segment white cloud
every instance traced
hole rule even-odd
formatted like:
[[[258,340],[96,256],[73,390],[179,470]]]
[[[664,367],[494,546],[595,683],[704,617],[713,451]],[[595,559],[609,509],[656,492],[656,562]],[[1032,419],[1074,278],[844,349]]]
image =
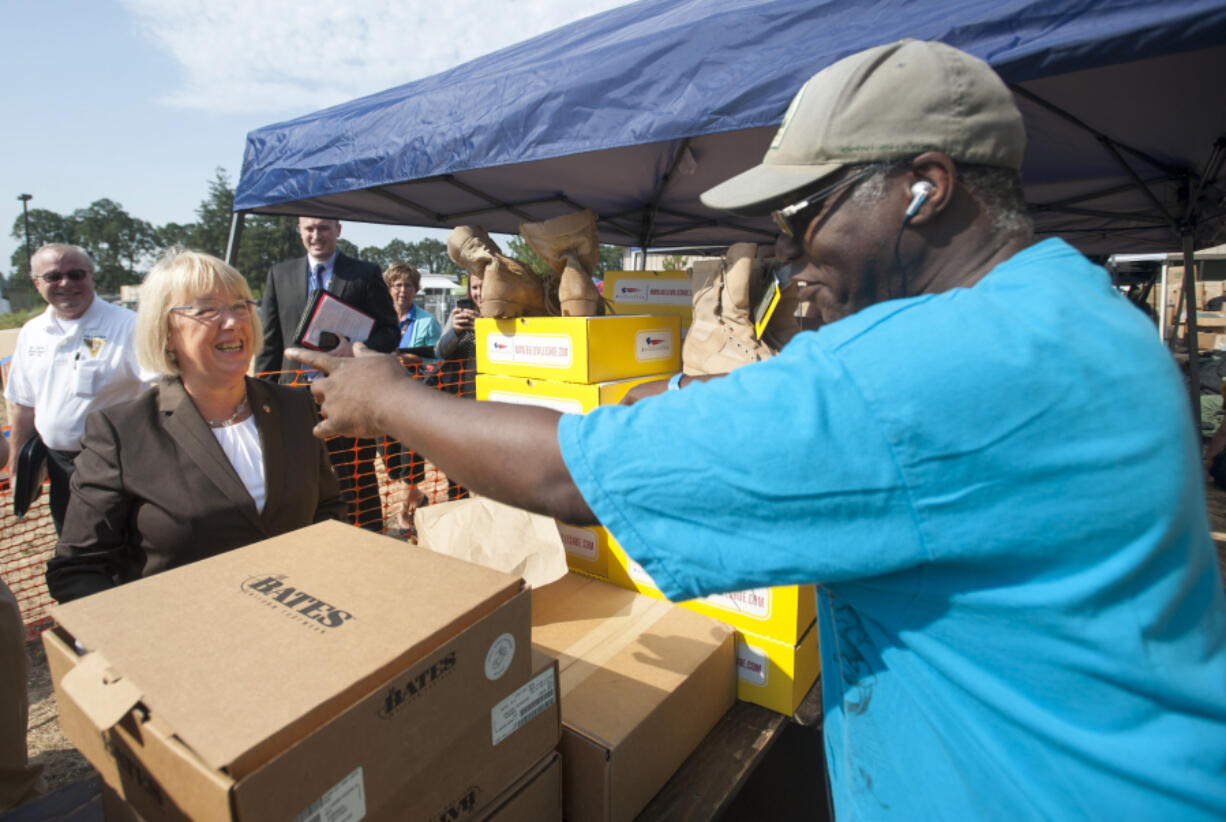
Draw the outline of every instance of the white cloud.
[[[303,113],[418,79],[581,18],[623,4],[625,0],[285,0],[121,0],[144,36],[175,59],[184,69],[180,87],[162,101],[172,106],[226,113],[283,111],[292,114]]]

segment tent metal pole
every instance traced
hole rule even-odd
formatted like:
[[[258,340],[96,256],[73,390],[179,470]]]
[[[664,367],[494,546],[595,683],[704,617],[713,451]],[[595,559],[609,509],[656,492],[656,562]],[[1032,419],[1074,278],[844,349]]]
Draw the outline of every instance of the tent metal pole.
[[[645,207],[640,238],[640,246],[644,252],[644,269],[645,267],[646,251],[653,237],[657,212],[665,191],[683,158],[690,156],[689,147],[692,139],[688,137],[682,140],[667,169]]]
[[[1089,133],[1101,142],[1110,143],[1114,153],[1116,146],[1169,175],[1179,174],[1181,170],[1166,163],[1146,152],[1114,139],[1089,125],[1069,112],[1014,82],[1008,85],[1014,93],[1051,112]]]
[[[452,174],[446,174],[434,179],[440,179],[465,192],[484,200],[490,204],[506,210],[525,222],[538,222],[537,218],[512,204],[502,202],[488,194],[458,179]]]
[[[1196,429],[1200,430],[1199,342],[1198,338],[1197,305],[1195,289],[1196,279],[1194,253],[1194,233],[1189,226],[1185,226],[1181,236],[1183,253],[1184,273],[1183,302],[1186,308],[1187,321],[1185,325],[1188,357],[1188,387],[1192,411]]]
[[[1221,169],[1226,151],[1226,137],[1219,137],[1215,142],[1203,174],[1198,178],[1195,186],[1189,195],[1185,208],[1183,218],[1186,223],[1192,218],[1197,203],[1206,184],[1214,180]]]
[[[1164,346],[1167,345],[1168,339],[1167,330],[1167,306],[1168,284],[1168,270],[1169,266],[1168,262],[1164,260],[1162,264],[1161,273],[1161,291],[1158,299],[1159,321],[1159,330],[1160,338]]]
[[[232,214],[232,218],[225,255],[225,262],[233,267],[237,267],[236,263],[245,221],[246,212],[240,211]]]

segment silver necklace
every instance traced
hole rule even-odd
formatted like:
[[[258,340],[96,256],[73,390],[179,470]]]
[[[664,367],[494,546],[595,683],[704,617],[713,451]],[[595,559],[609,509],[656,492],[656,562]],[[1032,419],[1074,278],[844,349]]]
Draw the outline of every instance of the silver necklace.
[[[247,395],[244,393],[243,397],[231,416],[227,419],[221,420],[206,419],[207,424],[212,428],[222,428],[231,426],[235,424],[241,416],[245,413],[249,406]]]

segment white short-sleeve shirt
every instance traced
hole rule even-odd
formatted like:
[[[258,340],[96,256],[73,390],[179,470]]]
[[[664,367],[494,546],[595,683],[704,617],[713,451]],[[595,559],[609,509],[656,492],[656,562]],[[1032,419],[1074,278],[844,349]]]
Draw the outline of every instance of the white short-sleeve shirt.
[[[50,305],[43,313],[27,322],[20,330],[5,391],[5,399],[35,409],[35,427],[48,448],[58,450],[77,450],[88,412],[136,397],[155,375],[140,372],[134,346],[135,312],[96,297],[81,318],[67,321],[58,319]]]

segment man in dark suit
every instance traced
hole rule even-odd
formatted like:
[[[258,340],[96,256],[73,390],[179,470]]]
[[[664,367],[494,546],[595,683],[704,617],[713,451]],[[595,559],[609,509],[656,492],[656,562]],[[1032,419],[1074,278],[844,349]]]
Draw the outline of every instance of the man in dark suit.
[[[285,346],[294,342],[293,336],[312,293],[318,289],[327,290],[341,300],[373,317],[375,323],[368,338],[362,342],[376,351],[390,352],[395,349],[400,335],[396,313],[378,266],[340,254],[336,246],[342,229],[338,220],[321,218],[299,217],[299,231],[307,256],[278,263],[270,269],[261,308],[264,331],[264,348],[255,361],[256,372],[270,379],[293,383],[298,376],[299,363],[284,358]],[[338,437],[328,440],[328,448],[344,497],[349,504],[349,521],[369,530],[382,531],[383,524],[377,477],[374,468],[375,444],[373,440]]]

